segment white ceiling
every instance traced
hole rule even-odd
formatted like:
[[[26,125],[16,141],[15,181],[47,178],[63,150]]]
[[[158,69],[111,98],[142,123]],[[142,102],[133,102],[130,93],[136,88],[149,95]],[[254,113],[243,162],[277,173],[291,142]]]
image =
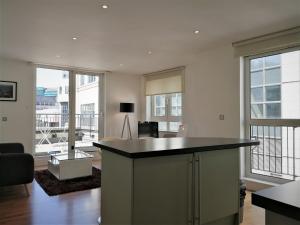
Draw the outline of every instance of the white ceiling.
[[[1,21],[1,55],[7,57],[47,64],[71,66],[136,74],[150,72],[187,64],[199,54],[202,50],[263,34],[293,27],[300,25],[300,0],[107,0],[103,1],[91,0],[0,0],[2,4]],[[101,2],[109,5],[109,8],[105,10],[100,7]],[[194,29],[201,32],[197,35],[193,34]],[[79,38],[75,41],[71,40],[74,36]],[[150,56],[148,50],[153,52]]]

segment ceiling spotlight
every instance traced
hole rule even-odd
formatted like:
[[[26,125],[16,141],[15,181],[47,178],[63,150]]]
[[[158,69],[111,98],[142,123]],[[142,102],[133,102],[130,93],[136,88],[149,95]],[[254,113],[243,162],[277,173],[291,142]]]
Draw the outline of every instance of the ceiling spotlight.
[[[56,55],[56,58],[60,58],[61,56],[60,55]]]
[[[118,65],[123,66],[122,62],[121,64]]]
[[[152,53],[152,51],[148,51],[148,54],[151,55]]]
[[[195,34],[199,34],[201,32],[199,30],[195,30],[194,33]]]
[[[108,9],[110,7],[108,5],[104,4],[100,6],[104,9]]]
[[[77,37],[73,37],[72,40],[77,40],[78,38]]]

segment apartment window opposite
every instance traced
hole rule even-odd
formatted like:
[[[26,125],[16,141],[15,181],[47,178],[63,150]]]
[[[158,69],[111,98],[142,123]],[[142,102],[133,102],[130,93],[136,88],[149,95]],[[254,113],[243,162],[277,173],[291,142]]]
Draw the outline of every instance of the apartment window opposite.
[[[85,83],[85,77],[86,76],[82,75],[80,77],[80,86],[83,86]]]
[[[59,94],[62,94],[62,87],[60,85],[59,90]]]
[[[88,104],[81,104],[80,109],[81,114],[80,117],[80,122],[81,126],[88,126],[90,127],[95,125],[95,118],[94,120],[95,114],[95,105],[94,103],[90,103]]]
[[[61,105],[61,126],[64,127],[69,125],[67,125],[69,118],[69,107],[68,102],[62,102],[60,103]]]
[[[250,62],[250,66],[251,98],[251,118],[258,119],[267,118],[265,119],[281,118],[281,54],[252,59]]]
[[[159,131],[166,131],[177,132],[181,124],[182,114],[182,94],[180,93],[174,93],[172,94],[158,95],[154,95],[149,98],[151,107],[151,121],[158,121],[159,123]]]
[[[81,104],[80,108],[81,110],[81,114],[94,114],[95,112],[95,105],[94,103],[90,103],[88,104]]]
[[[65,86],[65,94],[69,94],[69,86]]]
[[[92,83],[96,81],[96,76],[88,76],[88,83]]]
[[[68,79],[69,77],[67,73],[64,73],[63,75],[63,79]]]

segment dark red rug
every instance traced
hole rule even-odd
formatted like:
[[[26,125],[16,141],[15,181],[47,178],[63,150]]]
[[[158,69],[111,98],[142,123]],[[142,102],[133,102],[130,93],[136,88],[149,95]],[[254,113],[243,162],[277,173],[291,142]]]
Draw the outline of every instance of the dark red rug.
[[[53,196],[67,193],[72,192],[85,190],[102,187],[101,186],[101,170],[98,169],[94,167],[92,169],[92,176],[72,179],[68,180],[61,181],[59,180],[47,170],[45,170],[35,171],[34,177],[37,182],[42,188],[49,196]]]

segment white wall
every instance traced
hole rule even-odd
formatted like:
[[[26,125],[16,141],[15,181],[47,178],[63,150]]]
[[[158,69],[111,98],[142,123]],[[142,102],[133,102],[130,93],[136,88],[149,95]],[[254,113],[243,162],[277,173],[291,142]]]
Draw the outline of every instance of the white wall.
[[[4,59],[0,59],[0,80],[11,81],[16,81],[18,86],[17,87],[17,102],[8,102],[0,101],[0,142],[20,142],[24,145],[26,152],[32,153],[33,147],[33,103],[34,105],[33,93],[32,91],[34,87],[33,78],[35,73],[33,65],[26,62]],[[7,122],[2,121],[2,117],[7,117]]]
[[[28,153],[32,153],[34,149],[33,143],[34,135],[34,108],[35,102],[34,98],[35,86],[34,82],[35,78],[35,66],[26,62],[0,58],[0,80],[14,81],[18,82],[18,98],[17,102],[6,102],[0,101],[0,142],[19,142],[23,143]],[[106,94],[105,92],[106,100],[106,121],[105,132],[106,136],[120,137],[123,120],[123,114],[119,113],[119,102],[131,102],[135,103],[136,109],[135,113],[130,115],[131,123],[133,130],[134,137],[137,137],[137,122],[139,119],[139,106],[140,86],[140,80],[138,76],[113,73],[106,75]],[[2,122],[2,117],[6,117],[9,119],[5,122]]]
[[[233,49],[231,45],[226,45],[228,46],[219,47],[215,49],[201,53],[194,62],[186,66],[185,77],[184,114],[183,123],[187,125],[187,129],[188,136],[194,136],[207,137],[211,136],[216,137],[240,137],[240,105],[239,62],[239,58],[234,58],[233,53]],[[225,120],[219,120],[219,114],[225,114]]]
[[[129,114],[132,131],[133,138],[137,138],[137,124],[140,119],[140,76],[115,73],[110,73],[105,76],[106,102],[106,110],[105,137],[120,137],[124,118],[124,114],[119,112],[119,108],[120,102],[128,102],[135,103],[135,112],[130,114]],[[127,137],[127,133],[124,133],[125,137]]]
[[[186,66],[185,75],[185,87],[183,117],[183,123],[187,128],[187,136],[196,137],[240,137],[240,89],[239,58],[234,58],[233,53],[233,49],[231,45],[220,47],[215,49],[203,52],[192,62]],[[142,76],[141,81],[141,106],[142,118],[146,120],[146,107],[144,93],[144,80]],[[219,114],[225,114],[225,120],[219,120]]]

